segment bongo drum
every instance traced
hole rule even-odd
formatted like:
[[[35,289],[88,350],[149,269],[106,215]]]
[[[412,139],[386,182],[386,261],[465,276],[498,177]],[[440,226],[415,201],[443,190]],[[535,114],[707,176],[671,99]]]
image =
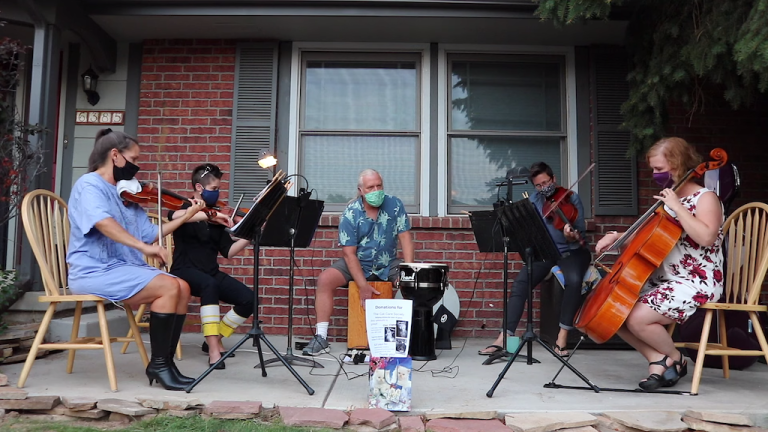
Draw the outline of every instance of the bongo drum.
[[[425,361],[436,359],[435,350],[435,337],[433,320],[433,306],[441,300],[448,285],[448,275],[449,267],[443,264],[421,263],[401,263],[399,267],[399,275],[398,288],[404,299],[413,300],[410,347],[409,354],[414,360]]]

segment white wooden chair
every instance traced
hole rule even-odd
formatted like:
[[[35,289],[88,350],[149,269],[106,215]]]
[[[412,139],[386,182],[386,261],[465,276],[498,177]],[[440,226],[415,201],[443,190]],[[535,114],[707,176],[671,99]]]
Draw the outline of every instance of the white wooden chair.
[[[139,328],[148,328],[150,324],[142,319],[146,311],[146,305],[141,305],[135,316],[136,323]],[[166,264],[169,269],[172,264],[173,242],[173,234],[164,235],[164,245],[170,254],[170,261]],[[158,268],[162,267],[160,261],[153,257],[145,257],[146,262],[151,265]],[[176,349],[176,356],[180,361],[182,358],[182,350],[181,341],[178,342]],[[127,351],[129,344],[133,341],[132,339],[125,342],[122,347],[121,352],[124,355]],[[158,223],[158,216],[153,213],[147,213],[151,221],[156,224]],[[126,337],[132,338],[133,334],[133,329],[130,329]]]
[[[758,312],[768,311],[768,306],[759,304],[762,284],[768,269],[768,205],[763,203],[749,203],[739,208],[728,218],[723,226],[725,236],[724,247],[728,254],[728,262],[726,272],[724,276],[725,290],[722,302],[708,302],[701,306],[706,313],[699,343],[679,342],[675,346],[698,350],[691,391],[695,396],[698,392],[706,355],[722,356],[723,374],[725,380],[729,378],[728,356],[764,356],[768,362],[768,345],[758,318]],[[727,346],[725,310],[747,311],[760,346],[762,350],[743,350]],[[716,310],[718,314],[718,334],[720,343],[708,343],[713,315]],[[669,327],[670,335],[674,329],[674,324]]]
[[[111,344],[128,340],[128,338],[110,337],[105,310],[106,299],[95,295],[75,295],[68,292],[68,269],[66,261],[70,229],[66,203],[58,195],[46,190],[35,190],[25,196],[22,203],[21,212],[24,229],[41,272],[45,294],[37,299],[49,304],[22,370],[17,386],[22,389],[28,377],[39,349],[58,350],[69,350],[67,366],[67,373],[72,373],[76,350],[83,349],[93,350],[98,349],[103,350],[111,389],[117,391],[117,382]],[[58,304],[64,302],[76,302],[73,324],[70,341],[57,343],[42,343]],[[83,302],[95,302],[97,310],[101,337],[78,337]],[[149,362],[146,351],[140,339],[133,312],[130,307],[124,306],[128,321],[136,336],[133,340],[138,343],[140,356],[145,367]]]

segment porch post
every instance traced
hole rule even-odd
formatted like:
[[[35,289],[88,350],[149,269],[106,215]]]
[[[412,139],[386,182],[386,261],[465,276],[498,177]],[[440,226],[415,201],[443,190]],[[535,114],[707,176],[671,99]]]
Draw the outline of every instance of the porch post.
[[[46,129],[45,133],[30,137],[31,144],[43,150],[42,173],[34,178],[30,188],[53,190],[54,161],[57,124],[60,60],[60,31],[55,25],[44,22],[36,22],[32,60],[26,64],[31,68],[31,75],[29,109],[29,115],[28,120],[30,124],[39,124]],[[25,235],[21,235],[21,252],[18,266],[19,278],[24,285],[32,284],[31,290],[42,290],[41,278],[29,244]]]

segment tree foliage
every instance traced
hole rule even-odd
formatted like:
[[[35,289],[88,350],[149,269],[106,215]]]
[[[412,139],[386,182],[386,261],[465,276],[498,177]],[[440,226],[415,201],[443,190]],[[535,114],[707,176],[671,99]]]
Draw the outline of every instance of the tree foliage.
[[[630,72],[627,78],[630,86],[630,97],[623,105],[624,125],[632,134],[632,150],[640,151],[646,148],[663,134],[668,104],[672,101],[683,102],[688,108],[690,117],[706,109],[704,88],[717,88],[733,109],[749,106],[759,93],[768,93],[768,0],[639,0],[623,3],[633,11],[627,28],[626,45],[630,60]],[[552,20],[558,27],[590,19],[607,19],[613,6],[621,4],[621,0],[540,0],[536,13],[540,18]]]
[[[24,195],[32,180],[43,171],[42,163],[43,153],[42,149],[29,141],[28,137],[33,135],[42,133],[44,129],[38,125],[29,125],[24,122],[20,113],[17,108],[16,93],[19,82],[19,72],[22,65],[21,56],[26,48],[19,41],[6,38],[0,38],[0,225],[5,224],[16,215]]]

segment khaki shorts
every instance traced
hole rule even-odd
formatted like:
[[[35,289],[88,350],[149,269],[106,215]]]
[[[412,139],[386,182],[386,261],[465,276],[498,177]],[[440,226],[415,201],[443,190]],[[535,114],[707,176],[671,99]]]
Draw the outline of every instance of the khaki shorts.
[[[330,267],[339,271],[344,277],[346,282],[348,283],[353,280],[353,278],[347,266],[346,262],[343,258],[334,262]],[[389,282],[395,283],[399,274],[399,264],[404,261],[401,259],[395,259],[390,262],[389,273]],[[369,281],[382,281],[376,274],[372,274],[366,278]]]

